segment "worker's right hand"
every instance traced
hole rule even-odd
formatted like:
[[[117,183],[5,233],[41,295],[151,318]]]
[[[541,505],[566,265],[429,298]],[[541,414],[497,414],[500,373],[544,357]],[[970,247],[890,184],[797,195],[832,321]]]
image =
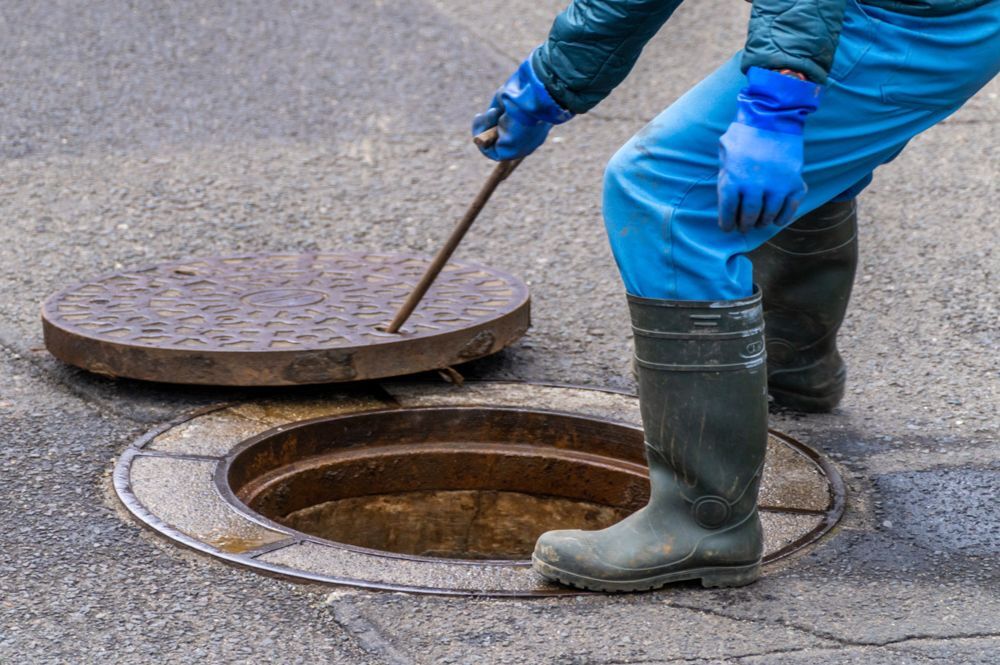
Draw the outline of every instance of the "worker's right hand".
[[[495,126],[499,129],[498,138],[493,145],[480,147],[481,152],[490,159],[497,161],[517,159],[528,155],[544,142],[552,126],[568,121],[574,116],[555,102],[533,70],[530,55],[500,89],[498,89],[486,111],[475,116],[472,125],[472,132],[475,136]]]

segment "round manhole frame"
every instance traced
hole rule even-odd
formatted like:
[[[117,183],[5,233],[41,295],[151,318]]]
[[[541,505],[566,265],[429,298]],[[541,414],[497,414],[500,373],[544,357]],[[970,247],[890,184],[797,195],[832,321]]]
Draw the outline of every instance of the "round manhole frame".
[[[237,451],[290,428],[341,417],[419,409],[454,408],[456,404],[447,402],[440,405],[393,405],[379,409],[362,409],[339,416],[324,416],[295,421],[273,427],[237,442],[226,454],[217,457],[180,453],[161,453],[143,448],[174,428],[245,402],[227,402],[196,409],[156,427],[135,441],[122,453],[113,470],[112,481],[116,493],[127,510],[145,527],[184,547],[237,566],[282,579],[372,590],[448,596],[470,596],[508,598],[534,598],[560,596],[592,595],[592,592],[551,584],[539,589],[472,589],[425,586],[337,576],[264,561],[257,558],[290,546],[309,543],[384,560],[435,565],[445,564],[471,568],[490,566],[521,569],[530,568],[530,561],[510,560],[456,559],[419,556],[366,548],[321,538],[278,523],[254,511],[236,497],[221,471]],[[167,457],[180,460],[213,461],[215,466],[210,483],[227,506],[255,524],[286,535],[285,539],[240,552],[227,551],[182,531],[162,519],[142,503],[132,489],[130,475],[133,462],[140,457]],[[838,523],[846,510],[847,490],[841,475],[833,463],[814,449],[781,432],[769,429],[769,435],[802,457],[822,475],[827,484],[829,503],[824,511],[761,507],[763,511],[820,516],[817,525],[793,541],[764,556],[763,563],[769,565],[798,553],[826,536]],[[637,400],[634,394],[618,390],[556,383],[497,381],[467,381],[472,386],[524,386],[582,391]],[[532,408],[523,410],[594,420],[631,429],[640,429],[637,425],[613,418],[561,410]],[[507,404],[476,403],[463,405],[471,410],[484,408],[518,410]],[[418,383],[417,385],[448,389],[441,384]]]

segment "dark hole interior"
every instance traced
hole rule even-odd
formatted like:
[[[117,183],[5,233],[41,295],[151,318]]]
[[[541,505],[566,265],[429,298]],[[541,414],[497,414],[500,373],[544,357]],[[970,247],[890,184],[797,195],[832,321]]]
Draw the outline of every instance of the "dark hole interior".
[[[529,558],[537,537],[544,531],[562,528],[598,529],[611,525],[644,504],[649,492],[642,456],[642,434],[637,428],[583,417],[536,411],[458,407],[371,412],[308,422],[247,442],[231,461],[226,472],[232,491],[250,508],[276,522],[305,533],[341,543],[402,554],[442,558],[519,560]]]

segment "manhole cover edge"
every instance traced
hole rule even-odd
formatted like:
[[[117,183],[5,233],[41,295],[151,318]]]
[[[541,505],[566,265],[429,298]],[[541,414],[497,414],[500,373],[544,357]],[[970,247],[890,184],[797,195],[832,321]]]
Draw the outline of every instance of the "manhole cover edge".
[[[331,383],[400,376],[457,364],[495,353],[521,338],[530,325],[530,293],[526,284],[511,273],[472,262],[451,262],[398,337],[375,332],[377,322],[390,317],[430,258],[412,254],[376,252],[316,252],[300,254],[277,253],[216,256],[173,261],[128,271],[114,271],[69,286],[48,297],[40,307],[45,346],[59,360],[101,375],[188,385],[273,386]],[[248,317],[238,304],[240,289],[253,288],[272,276],[265,266],[269,260],[303,264],[290,274],[313,287],[312,281],[329,282],[330,296],[343,290],[350,295],[331,299],[330,310],[314,311],[292,304],[287,308],[292,319],[309,311],[313,327],[301,331],[296,323],[273,320],[267,312]],[[201,263],[220,272],[180,272],[185,278],[201,278],[215,285],[207,295],[183,290],[196,285],[166,283],[183,267]],[[337,262],[362,264],[353,281],[336,270]],[[367,287],[368,275],[381,278],[380,270],[390,271],[390,285]],[[134,288],[104,284],[113,280],[142,282]],[[251,264],[243,274],[229,265],[242,261]],[[158,305],[153,302],[170,292],[171,303]],[[273,324],[289,330],[263,330]],[[292,276],[279,284],[287,289]],[[364,261],[377,258],[370,266]]]

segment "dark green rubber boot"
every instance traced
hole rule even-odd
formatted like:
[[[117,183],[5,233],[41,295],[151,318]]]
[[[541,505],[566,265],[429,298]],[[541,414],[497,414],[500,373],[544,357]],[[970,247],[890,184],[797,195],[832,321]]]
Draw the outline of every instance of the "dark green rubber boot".
[[[545,533],[538,539],[533,556],[534,569],[549,580],[596,591],[641,591],[684,580],[700,580],[705,587],[741,586],[757,580],[763,540],[756,502],[767,439],[766,368],[760,293],[750,299],[722,302],[682,302],[629,297],[635,341],[639,393],[651,487],[650,501],[645,507],[615,525],[600,531],[561,530]]]
[[[836,338],[847,308],[858,260],[856,203],[852,201],[828,203],[798,220],[750,255],[754,266],[754,278],[763,292],[767,352],[769,392],[776,403],[787,408],[807,412],[822,412],[832,410],[843,397],[846,379],[846,367],[837,349]]]

